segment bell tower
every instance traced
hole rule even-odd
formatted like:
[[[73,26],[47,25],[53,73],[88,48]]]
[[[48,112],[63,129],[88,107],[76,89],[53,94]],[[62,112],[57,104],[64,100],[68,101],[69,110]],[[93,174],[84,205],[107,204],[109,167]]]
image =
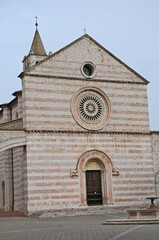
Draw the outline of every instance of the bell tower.
[[[24,58],[22,62],[23,62],[23,71],[27,70],[28,69],[33,66],[47,57],[47,55],[43,44],[38,30],[37,16],[36,18],[36,25],[35,23],[36,28],[34,36],[30,50],[28,55],[26,56],[24,56]]]

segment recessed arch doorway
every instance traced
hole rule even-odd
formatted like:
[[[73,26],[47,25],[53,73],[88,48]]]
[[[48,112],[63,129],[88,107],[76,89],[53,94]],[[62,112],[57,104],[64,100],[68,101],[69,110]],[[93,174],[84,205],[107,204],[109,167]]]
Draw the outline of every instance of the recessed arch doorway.
[[[81,156],[77,164],[77,168],[79,172],[80,180],[80,189],[81,205],[104,205],[113,204],[112,185],[112,171],[113,167],[111,161],[107,155],[100,151],[96,150],[92,150],[85,153]]]

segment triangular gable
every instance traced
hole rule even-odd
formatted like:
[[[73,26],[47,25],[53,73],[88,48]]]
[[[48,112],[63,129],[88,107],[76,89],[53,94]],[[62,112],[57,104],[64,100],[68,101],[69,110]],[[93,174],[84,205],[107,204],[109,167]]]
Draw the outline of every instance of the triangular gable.
[[[149,82],[143,77],[131,68],[110,52],[102,46],[100,44],[87,34],[86,34],[81,37],[43,60],[34,66],[27,70],[24,74],[30,74],[28,73],[35,74],[45,75],[60,76],[67,77],[68,73],[68,77],[83,78],[80,72],[77,71],[77,76],[75,69],[77,69],[77,62],[80,66],[84,61],[92,61],[96,65],[97,63],[100,74],[97,73],[94,79],[108,80],[112,81],[114,80],[126,82],[135,82],[148,84]],[[86,50],[90,51],[86,56]],[[60,63],[62,68],[60,69]],[[60,70],[66,69],[62,71]],[[69,69],[69,74],[68,72]]]

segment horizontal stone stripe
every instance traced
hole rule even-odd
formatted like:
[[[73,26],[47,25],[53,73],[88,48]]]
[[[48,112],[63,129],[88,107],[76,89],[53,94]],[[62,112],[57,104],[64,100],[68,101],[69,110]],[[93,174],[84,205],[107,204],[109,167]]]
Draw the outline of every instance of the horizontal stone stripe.
[[[47,201],[38,202],[38,201],[34,203],[32,202],[28,204],[28,209],[30,214],[31,213],[39,211],[40,213],[43,212],[43,208],[45,213],[46,211],[47,213],[47,209],[49,212],[60,212],[66,211],[64,209],[66,207],[70,207],[71,205],[72,209],[77,203],[79,204],[79,201],[75,198],[74,200],[70,201],[70,199],[60,200],[62,201],[56,200],[56,199],[49,202],[46,200]],[[63,208],[63,210],[63,211],[58,210],[59,208]],[[54,210],[52,211],[49,209],[51,208],[52,210],[52,205]],[[55,209],[58,208],[57,210]],[[72,211],[74,210],[70,210]]]
[[[62,119],[71,118],[72,120],[72,116],[71,112],[66,112],[66,113],[62,111],[56,112],[51,112],[43,114],[38,112],[40,111],[33,110],[29,111],[30,112],[26,114],[27,119],[28,118],[30,117],[33,118],[39,118],[37,119],[42,118],[42,119],[45,118],[52,118],[50,119],[56,118],[54,119],[59,118],[64,118]],[[149,123],[149,119],[147,114],[147,118],[143,117],[142,119],[142,115],[136,116],[134,114],[134,117],[128,117],[128,115],[122,116],[120,116],[120,114],[117,116],[116,117],[112,115],[111,120],[112,121],[120,122],[123,121],[141,122],[142,121],[144,123]]]
[[[41,72],[40,74],[45,75],[56,75],[56,77],[58,77],[65,78],[67,73],[67,78],[76,78],[80,80],[78,81],[83,80],[83,78],[81,79],[81,73],[79,69],[79,66],[72,68],[74,67],[69,66],[69,72],[68,69],[68,65],[67,67],[63,67],[55,65],[54,67],[45,66],[41,66]],[[123,71],[122,67],[121,70],[116,69],[116,71],[115,71],[112,69],[107,68],[106,72],[102,69],[100,70],[100,74],[97,73],[95,78],[93,79],[98,81],[107,79],[110,80],[115,81],[119,80],[123,82],[128,81],[133,83],[134,81],[137,82],[141,83],[141,81],[140,80],[136,78],[135,80],[133,79],[129,72],[125,71]],[[39,74],[39,72],[38,70],[38,72],[34,72],[34,74]],[[124,76],[120,74],[122,70]],[[76,71],[76,75],[75,77],[75,73]],[[85,81],[87,80],[86,78]],[[103,76],[104,74],[104,78]]]
[[[132,185],[130,186],[136,185],[134,186],[141,184],[147,184],[149,187],[149,184],[152,184],[153,182],[152,178],[151,180],[145,179],[147,180],[143,179],[131,179],[127,180],[113,179],[113,184],[118,184],[118,185],[122,184],[120,185],[127,184],[127,186]]]
[[[132,195],[131,198],[118,198],[114,199],[114,202],[117,203],[124,203],[135,202],[135,201],[139,203],[139,197],[137,196],[133,197]],[[144,199],[145,199],[145,198],[144,197]]]
[[[88,141],[92,139],[91,138],[87,136],[88,137],[79,137],[79,139],[74,138],[74,136],[66,138],[66,139],[62,137],[63,138],[56,138],[56,134],[55,133],[55,138],[43,137],[43,136],[40,138],[32,138],[28,140],[31,142],[28,142],[27,147],[28,149],[41,150],[43,149],[44,151],[44,146],[45,144],[45,148],[50,149],[60,148],[63,149],[63,147],[67,147],[70,148],[75,145],[73,144],[75,143],[79,145],[75,147],[77,148],[75,149],[85,146],[86,141],[87,142],[92,145],[92,144],[96,145],[101,144],[101,149],[106,146],[111,148],[114,149],[120,148],[127,149],[145,149],[150,150],[151,148],[151,144],[148,139],[144,141],[144,138],[143,140],[143,144],[144,145],[140,146],[138,144],[142,139],[135,137],[133,143],[131,138],[129,141],[126,141],[126,139],[122,138],[117,139],[118,136],[114,135],[116,136],[116,141],[110,138],[111,139],[108,139],[102,135],[101,139],[96,138],[94,141]],[[138,142],[136,142],[134,141],[137,140]],[[92,138],[93,139],[93,135]]]
[[[66,210],[63,208],[67,207],[67,206],[69,207],[71,206],[73,208],[78,202],[78,206],[77,207],[79,206],[79,201],[77,201],[77,199],[71,201],[69,200],[64,199],[66,200],[60,200],[62,201],[56,200],[52,201],[48,203],[47,200],[45,203],[44,201],[41,203],[29,203],[28,206],[29,214],[31,214],[39,212],[41,212],[39,213],[43,212],[47,213],[47,211],[50,212],[66,212]],[[51,211],[50,209],[50,205],[51,207],[53,206],[54,210]],[[59,210],[59,208],[62,208],[64,209],[63,210]],[[70,209],[72,210],[70,211],[74,211],[74,209]],[[76,211],[78,211],[80,210],[76,209]],[[54,208],[58,208],[58,209],[56,209]],[[43,210],[44,208],[44,212]]]
[[[68,79],[68,80],[72,79],[73,80],[77,80],[77,78],[80,82],[82,80],[84,81],[88,81],[88,79],[83,78],[80,71],[79,66],[77,67],[71,68],[73,67],[69,67],[69,72],[68,69],[68,65],[64,71],[64,67],[58,66],[56,65],[53,67],[46,66],[45,68],[41,66],[40,73],[35,68],[33,74],[28,74],[24,73],[26,77],[27,76],[38,77],[48,78],[46,79],[51,78]],[[115,82],[120,81],[124,83],[125,82],[144,84],[146,84],[147,83],[143,82],[137,78],[131,75],[130,76],[130,72],[125,72],[122,67],[119,72],[119,69],[115,69],[118,71],[114,71],[114,69],[111,69],[107,68],[107,71],[103,71],[103,69],[100,69],[100,74],[99,71],[93,79],[95,81],[113,81]],[[123,78],[123,74],[121,77],[121,71],[123,71],[124,76]],[[76,76],[75,74],[76,71]],[[67,74],[67,78],[66,76]]]
[[[58,107],[54,107],[50,106],[48,108],[48,105],[44,106],[32,106],[32,104],[31,103],[27,103],[27,106],[25,108],[27,111],[35,113],[34,112],[44,111],[48,113],[47,114],[52,113],[50,112],[54,112],[56,114],[60,112],[66,112],[70,112],[70,106],[68,107],[67,103],[65,107],[63,105]],[[119,115],[125,117],[125,115],[135,115],[135,117],[139,117],[141,115],[147,116],[148,115],[148,111],[143,111],[143,109],[140,109],[140,111],[136,111],[132,110],[132,112],[130,109],[126,110],[116,109],[118,110],[112,109],[112,114],[114,117],[118,117]],[[60,113],[62,114],[64,113]]]
[[[92,146],[92,145],[96,146],[100,145],[100,149],[102,149],[105,147],[116,150],[118,149],[122,150],[123,148],[123,151],[126,150],[130,153],[132,152],[130,151],[146,150],[146,152],[149,152],[151,150],[151,146],[147,141],[147,145],[146,143],[141,147],[136,144],[135,146],[135,143],[131,145],[131,142],[117,142],[113,144],[110,144],[110,142],[104,141],[104,137],[103,139],[103,143],[102,141],[91,142],[90,141],[88,146]],[[28,151],[31,150],[32,150],[35,152],[39,151],[42,152],[46,149],[50,152],[51,151],[52,153],[53,149],[55,154],[56,154],[55,150],[65,150],[67,153],[67,149],[71,149],[74,148],[75,144],[74,146],[73,142],[64,142],[56,140],[57,141],[50,141],[50,146],[44,146],[44,145],[46,141],[41,140],[41,141],[38,142],[43,142],[41,146],[37,146],[36,144],[32,144],[34,145],[28,143],[27,147]],[[75,141],[75,143],[79,145],[75,147],[76,152],[77,150],[80,151],[80,148],[84,147],[87,140],[89,141],[89,139],[85,139],[81,139],[81,142],[80,142]],[[108,150],[110,149],[106,149],[106,151]],[[65,149],[63,148],[68,147]],[[73,150],[72,154],[74,152]],[[126,155],[126,152],[125,153]]]
[[[28,187],[28,191],[34,190],[37,191],[42,191],[40,190],[44,191],[43,190],[52,192],[53,193],[57,193],[63,195],[63,192],[67,192],[65,193],[69,192],[69,191],[78,193],[79,191],[79,184],[69,185],[65,184],[65,183],[64,181],[62,185],[58,185],[52,184],[49,186],[47,183],[45,187],[40,185],[38,185],[38,183],[33,184],[29,184]]]
[[[118,170],[122,172],[123,175],[125,171],[126,172],[132,173],[130,172],[135,171],[135,173],[141,172],[141,173],[145,172],[144,173],[146,172],[147,175],[148,172],[151,173],[153,172],[153,162],[151,165],[151,169],[150,167],[148,168],[144,167],[144,166],[142,167],[141,168],[142,164],[137,167],[133,165],[130,165],[126,167],[125,168],[121,167],[118,166]]]
[[[27,104],[26,108],[25,109],[30,112],[34,111],[32,112],[37,111],[37,112],[40,111],[47,111],[48,113],[53,112],[57,112],[61,111],[68,112],[70,111],[70,107],[68,107],[68,104],[66,107],[60,106],[62,107],[58,107],[46,106],[47,107],[39,106],[34,106]]]
[[[67,169],[65,165],[63,170],[61,167],[59,170],[59,166],[56,167],[53,168],[55,169],[39,169],[41,168],[37,169],[33,169],[29,168],[31,169],[28,168],[27,172],[28,174],[31,173],[42,173],[40,174],[47,173],[54,173],[56,170],[56,173],[68,173],[66,174],[70,173],[69,174],[71,173],[67,170],[70,170],[69,166]]]
[[[83,141],[80,145],[75,147],[73,144],[62,143],[61,141],[61,147],[56,141],[55,144],[54,144],[49,147],[46,147],[46,145],[44,150],[44,146],[38,147],[35,145],[34,146],[30,145],[27,147],[28,151],[28,153],[39,153],[41,152],[45,154],[46,149],[48,154],[51,153],[53,154],[53,157],[57,156],[57,157],[61,155],[59,155],[59,151],[62,153],[70,153],[70,149],[72,151],[72,155],[67,155],[66,159],[67,157],[69,160],[69,156],[76,156],[73,154],[77,153],[81,153],[80,152],[85,149],[84,146],[87,141]],[[112,151],[121,155],[119,156],[123,156],[123,154],[127,154],[124,156],[124,160],[126,156],[126,160],[129,155],[129,153],[140,153],[144,151],[144,153],[150,153],[151,149],[151,146],[145,144],[142,148],[138,147],[134,145],[132,146],[124,144],[122,145],[112,144],[112,145],[108,143],[103,141],[103,143],[99,142],[94,143],[92,142],[88,144],[88,147],[93,148],[97,147],[101,149],[102,150],[104,150],[105,147],[107,147],[106,152],[111,150]],[[46,155],[48,156],[52,156],[52,155]]]
[[[121,173],[120,175],[120,179],[124,178],[125,180],[128,179],[135,179],[139,178],[137,179],[144,178],[154,179],[154,174],[150,173],[152,174],[148,173],[150,174],[145,174],[144,172],[142,173],[143,172],[137,174],[137,173],[132,174],[134,173],[124,174]]]
[[[27,93],[35,93],[35,97],[37,94],[38,93],[42,93],[45,95],[43,96],[48,96],[49,92],[51,97],[52,95],[53,93],[55,97],[57,94],[58,96],[62,95],[62,96],[70,94],[68,95],[74,95],[74,90],[70,91],[72,90],[56,89],[45,88],[41,87],[43,88],[38,88],[39,86],[40,85],[36,86],[38,85],[34,86],[37,88],[33,88],[33,86],[29,88],[25,88],[25,90]],[[121,99],[120,98],[124,99],[122,98],[126,98],[141,99],[147,100],[147,96],[145,92],[145,94],[136,94],[136,91],[132,92],[132,90],[129,91],[128,89],[127,94],[120,94],[114,90],[113,93],[111,93],[109,92],[108,96],[113,98],[113,97]],[[34,94],[30,94],[32,95]]]
[[[35,201],[36,204],[36,202],[37,202],[42,204],[42,206],[44,201],[49,200],[50,203],[50,199],[52,203],[52,200],[58,200],[63,199],[61,200],[67,199],[67,200],[71,198],[71,197],[70,195],[60,196],[59,195],[55,196],[49,196],[51,195],[47,196],[48,195],[44,196],[43,195],[41,196],[37,195],[39,196],[29,196],[29,202]],[[73,199],[78,199],[79,197],[79,195],[73,195]],[[78,203],[80,202],[76,200],[77,204]],[[75,200],[71,201],[71,202],[75,202],[73,201]],[[34,200],[38,200],[36,201]]]
[[[68,154],[68,153],[72,154],[72,150],[75,153],[80,154],[76,157],[83,155],[81,154],[87,150],[84,148],[79,151],[77,148],[77,150],[73,149],[73,146],[72,148],[65,150],[66,149],[60,150],[62,149],[56,149],[56,154],[58,153],[62,153],[60,154],[59,154],[63,159],[64,155],[64,154]],[[41,160],[47,160],[47,156],[48,156],[48,160],[49,160],[49,156],[53,155],[53,153],[55,150],[54,151],[50,150],[47,154],[45,152],[41,151],[35,151],[37,152],[30,151],[30,158],[31,156],[35,157],[37,156],[37,158],[34,160],[40,160],[38,159],[38,156],[39,154],[44,157],[40,159]],[[138,151],[131,151],[132,156],[134,156],[134,161],[136,157],[138,161],[139,158],[145,159],[143,157],[143,153],[144,155],[145,156],[150,154],[150,151],[146,154],[144,150],[146,149],[141,149],[141,150],[137,152]],[[113,154],[118,154],[119,150],[116,150],[112,148],[113,149],[108,149],[107,148],[106,153]],[[123,155],[120,155],[121,157],[119,159],[123,160],[122,159],[122,157],[124,154],[124,152],[123,151]],[[28,159],[28,161],[31,160],[32,162],[32,158]],[[129,161],[129,157],[127,157],[127,161]],[[95,145],[94,148],[92,145],[92,149],[95,149]],[[55,156],[53,159],[54,160],[56,160]],[[107,145],[103,146],[106,147],[106,146]],[[101,150],[103,150],[102,147]],[[59,160],[61,160],[60,158]],[[91,145],[90,146],[91,148]],[[121,152],[121,149],[120,150]],[[135,161],[134,162],[135,164]]]
[[[52,121],[47,119],[39,121],[37,120],[40,118],[34,117],[27,117],[27,124],[28,128],[30,125],[32,128],[33,129],[37,129],[37,125],[40,130],[41,125],[42,127],[47,126],[48,129],[56,129],[55,126],[59,127],[60,124],[64,124],[59,128],[64,129],[72,129],[72,122],[68,122],[60,117],[58,118],[59,117],[55,118],[60,120],[56,121],[53,118]],[[130,127],[131,131],[134,132],[134,129],[131,128],[136,127],[139,129],[139,130],[144,128],[145,129],[149,129],[149,125],[147,124],[139,124],[129,123],[128,125],[127,120],[125,124],[121,124],[119,120],[119,122],[115,121],[113,121],[116,126],[115,130],[119,128],[119,130],[124,129],[122,128],[129,130],[126,128]],[[76,123],[72,118],[72,120],[76,127]],[[34,122],[36,122],[36,126],[34,126]]]
[[[121,193],[117,194],[117,193],[114,194],[114,198],[121,197],[123,197],[124,195],[125,198],[135,196],[133,197],[139,196],[137,197],[145,196],[146,199],[147,195],[148,197],[147,192],[135,192],[133,193]],[[146,189],[152,191],[153,189],[154,188],[148,189],[150,188]]]
[[[77,76],[81,76],[80,70],[81,62],[77,62],[67,61],[67,65],[65,60],[58,62],[56,60],[52,61],[52,64],[46,66],[46,65],[43,66],[42,64],[40,67],[40,72],[47,73],[47,72],[51,73],[55,73],[55,72],[59,74],[60,73],[66,74],[66,72],[71,75],[72,75],[75,71]],[[121,65],[117,65],[114,61],[115,66],[115,70],[112,66],[112,64],[106,64],[108,65],[102,64],[99,65],[98,63],[94,64],[99,68],[100,65],[100,75],[106,75],[111,74],[111,76],[114,75],[119,74],[122,70],[122,76],[124,76],[124,78],[129,78],[133,81],[134,81],[134,77],[138,80],[135,75],[134,75],[129,71]],[[69,66],[69,73],[68,70],[68,64]]]
[[[113,144],[112,144],[109,142],[103,140],[103,143],[102,141],[98,141],[94,142],[93,141],[89,142],[89,140],[81,139],[81,142],[73,141],[79,146],[75,146],[72,141],[67,143],[68,142],[61,141],[57,139],[58,140],[53,141],[49,140],[50,144],[49,146],[45,146],[46,141],[43,141],[41,138],[41,142],[39,139],[39,143],[42,142],[41,146],[39,146],[35,144],[28,143],[27,147],[28,151],[33,151],[38,152],[38,151],[42,152],[44,151],[44,147],[50,152],[54,151],[55,157],[56,153],[55,150],[58,149],[64,150],[64,148],[66,148],[65,150],[67,153],[67,149],[71,150],[69,149],[75,148],[76,152],[78,149],[79,151],[83,149],[84,146],[85,148],[85,144],[86,142],[90,143],[87,145],[91,147],[94,146],[99,146],[101,150],[102,148],[103,150],[106,146],[108,148],[104,150],[106,151],[110,150],[109,149],[118,151],[119,149],[125,151],[125,157],[128,157],[129,150],[142,150],[142,149],[147,152],[151,150],[151,145],[149,145],[149,142],[145,143],[142,147],[140,147],[137,145],[135,145],[135,141],[131,146],[131,142],[117,142]],[[72,154],[74,154],[74,151],[72,151]],[[121,152],[117,153],[120,154],[121,154]],[[68,157],[70,156],[69,154]]]
[[[58,194],[62,194],[63,196],[68,195],[68,193],[70,194],[70,198],[72,198],[74,196],[79,197],[78,190],[74,189],[66,189],[60,188],[62,189],[46,189],[36,190],[34,189],[28,190],[28,195],[45,194],[50,194],[54,195],[55,193]]]
[[[56,176],[58,175],[55,176],[51,174],[50,176],[48,175],[42,175],[36,176],[38,175],[32,176],[28,176],[28,178],[27,179],[31,181],[34,180],[35,181],[36,179],[36,182],[41,180],[42,181],[47,181],[45,182],[52,180],[63,180],[63,178],[66,182],[70,182],[70,175],[64,176]]]
[[[28,110],[30,107],[31,106],[36,108],[37,103],[36,102],[40,103],[40,107],[43,108],[47,107],[46,108],[47,110],[48,106],[48,105],[53,107],[53,110],[55,106],[56,107],[60,109],[57,111],[58,116],[59,115],[59,111],[62,111],[61,110],[61,106],[63,108],[70,108],[70,106],[71,100],[69,99],[47,99],[45,98],[43,99],[44,100],[36,98],[38,99],[28,99],[26,106]],[[119,108],[120,106],[121,113],[121,115],[123,111],[128,117],[128,113],[126,112],[131,112],[131,114],[132,114],[139,111],[139,112],[143,113],[143,111],[147,112],[148,114],[147,108],[147,104],[141,102],[139,103],[133,103],[126,101],[125,103],[119,102],[115,102],[111,101],[112,107],[112,112],[116,112],[115,111],[119,113]],[[67,112],[70,113],[70,109]],[[63,113],[67,113],[65,112],[67,111],[63,111]],[[37,110],[36,109],[33,108],[33,110]],[[54,111],[55,113],[56,115],[56,112]],[[126,109],[127,111],[124,110]],[[142,106],[142,110],[141,108]]]
[[[103,89],[104,92],[110,96],[114,97],[115,96],[119,96],[119,97],[123,95],[127,97],[129,93],[133,98],[133,95],[142,96],[147,96],[147,89],[145,86],[136,84],[131,85],[129,82],[129,84],[117,83],[119,84],[107,82],[104,83],[95,81],[97,82],[91,81],[89,78],[89,83],[81,80],[81,82],[78,80],[74,80],[72,85],[72,80],[64,79],[58,79],[56,82],[56,79],[49,81],[45,82],[43,79],[43,82],[40,82],[38,77],[38,82],[32,81],[33,82],[27,81],[25,81],[24,90],[27,93],[29,93],[33,95],[32,93],[37,93],[37,91],[40,91],[44,93],[57,94],[62,94],[62,92],[68,94],[72,94],[80,88],[88,86],[92,86]]]
[[[50,166],[52,163],[56,165],[57,163],[58,165],[60,160],[62,165],[63,164],[63,162],[65,166],[68,163],[71,167],[71,164],[76,164],[79,158],[78,156],[72,158],[72,160],[64,160],[66,159],[62,156],[65,154],[61,154],[61,157],[53,157],[55,158],[47,157],[46,158],[42,157],[39,160],[38,156],[33,158],[35,159],[33,160],[31,158],[28,160],[28,164],[29,164],[33,161],[34,161],[34,164],[40,164],[44,166]],[[135,157],[131,157],[133,158],[131,160],[130,157],[127,159],[128,163],[129,164],[124,163],[122,158],[117,159],[119,160],[114,160],[114,158],[111,158],[112,162],[117,166],[115,167],[121,168],[126,166],[128,169],[130,166],[130,169],[132,165],[136,165],[136,166],[144,168],[145,165],[146,166],[149,168],[152,167],[152,160],[150,156],[146,162],[144,157],[144,165],[143,164],[143,158],[141,161],[137,161],[133,159]],[[46,160],[48,164],[45,164]]]
[[[127,110],[121,109],[114,109],[113,107],[112,111],[112,115],[116,116],[121,115],[126,115],[124,114],[129,115],[135,115],[135,116],[139,115],[143,115],[147,116],[148,115],[148,111],[143,111],[143,109],[139,109],[141,110],[139,111],[128,109]]]
[[[111,134],[105,135],[96,135],[95,133],[91,135],[88,135],[86,131],[86,133],[81,135],[79,134],[71,135],[71,133],[67,135],[63,135],[48,133],[44,134],[39,132],[39,136],[37,132],[27,136],[28,142],[27,147],[40,148],[44,147],[44,143],[45,144],[45,148],[58,147],[60,146],[62,149],[64,145],[69,146],[74,146],[76,142],[78,145],[78,147],[83,146],[83,144],[85,144],[85,142],[98,144],[99,143],[103,143],[103,147],[105,143],[108,147],[120,148],[126,148],[126,147],[130,149],[140,149],[145,148],[150,149],[151,147],[151,138],[145,136],[145,139],[143,136],[131,135],[133,136],[119,135],[115,135]]]
[[[24,89],[31,88],[31,87],[35,89],[38,87],[39,88],[43,89],[47,88],[48,90],[48,86],[55,88],[60,90],[61,89],[61,85],[66,89],[70,89],[72,88],[76,90],[77,89],[86,86],[96,86],[99,88],[101,88],[110,92],[116,91],[120,91],[120,93],[123,93],[125,90],[126,94],[128,90],[131,92],[133,91],[137,93],[144,93],[148,92],[145,90],[147,89],[145,85],[139,85],[133,84],[130,88],[130,84],[126,83],[124,85],[119,83],[118,84],[111,82],[105,82],[103,87],[103,82],[96,82],[90,80],[92,79],[89,79],[89,85],[87,81],[83,81],[83,79],[79,80],[73,80],[73,86],[72,84],[72,80],[61,78],[62,79],[58,78],[47,79],[45,82],[43,78],[38,77],[38,82],[37,79],[29,78],[33,80],[26,80],[25,83]]]
[[[71,160],[71,158],[76,158],[84,152],[86,151],[86,150],[83,143],[83,148],[82,150],[82,145],[80,150],[77,148],[73,149],[75,148],[73,146],[63,145],[63,148],[61,148],[57,146],[53,147],[54,148],[47,149],[47,153],[43,150],[38,149],[36,150],[33,148],[28,149],[28,157],[31,156],[29,157],[33,156],[34,158],[34,160],[45,160],[45,158],[47,158],[46,160],[61,160],[61,156],[62,158],[64,154],[67,154],[68,156],[66,160],[67,161]],[[108,148],[110,146],[106,144],[101,145],[103,146],[97,145],[99,144],[92,145],[94,144],[89,144],[90,149],[94,149],[98,147],[99,146],[100,148],[99,150],[105,151],[107,153],[111,153],[111,156],[115,154],[117,156],[113,156],[114,161],[116,161],[120,160],[124,162],[125,159],[130,162],[129,165],[132,162],[140,162],[141,155],[142,157],[142,162],[145,156],[145,160],[153,158],[152,157],[150,153],[150,149],[143,148],[136,151],[137,150],[134,150],[130,151],[129,149],[120,147],[118,149],[114,147],[112,147],[108,149],[105,150],[104,148]],[[126,154],[126,156],[123,155]],[[74,155],[77,154],[79,155]],[[39,155],[40,153],[40,157]],[[70,155],[70,159],[69,157]]]
[[[144,191],[150,188],[154,189],[154,184],[153,179],[150,180],[150,184],[149,182],[147,183],[145,183],[149,180],[145,178],[146,179],[142,179],[143,181],[144,182],[140,183],[140,188],[139,186],[138,190],[134,190],[130,188],[135,188],[137,185],[138,187],[138,185],[134,183],[135,184],[120,184],[116,183],[116,185],[113,181],[113,188],[114,186],[115,188],[116,186],[116,190],[114,190],[114,188],[113,189],[114,191],[114,193],[133,192],[133,191],[138,192]],[[128,182],[132,180],[133,179],[129,179],[129,181],[127,178],[127,182]],[[125,189],[123,190],[118,190],[118,188],[120,189],[121,188]],[[138,181],[139,179],[136,180],[139,182],[141,181]]]
[[[58,181],[54,182],[56,181],[50,182],[52,181],[48,182],[41,181],[37,181],[31,185],[39,187],[44,187],[59,186],[77,186],[79,182],[79,180],[73,180],[72,182],[70,177],[70,181],[66,181],[66,179],[61,180],[63,181]]]
[[[58,93],[54,94],[43,93],[43,94],[39,92],[39,94],[31,94],[30,92],[26,92],[23,100],[29,101],[50,102],[57,102],[57,100],[67,100],[65,101],[71,100],[72,96],[73,95],[67,94],[62,94]],[[108,96],[110,99],[112,104],[114,104],[114,105],[118,103],[119,99],[122,100],[124,99],[124,101],[121,101],[120,104],[123,103],[121,104],[125,105],[125,103],[133,104],[133,107],[139,103],[144,105],[141,106],[147,106],[147,103],[146,103],[144,98],[132,96],[132,97],[128,95],[124,97],[121,96],[121,98],[117,96],[110,97],[112,96],[108,94]],[[133,103],[131,98],[135,99],[134,100]],[[40,94],[40,98],[39,96]],[[135,96],[135,93],[134,94]]]
[[[38,104],[41,107],[45,107],[47,108],[49,106],[60,108],[66,108],[70,107],[71,99],[67,100],[61,99],[56,99],[55,101],[51,99],[49,101],[45,101],[46,99],[43,101],[39,102],[39,100],[33,101],[35,100],[27,101],[26,106],[27,107],[33,106],[37,107]],[[133,103],[131,107],[129,103],[128,102],[127,106],[122,105],[120,102],[119,106],[117,102],[116,101],[116,105],[112,105],[112,112],[116,111],[119,112],[121,111],[121,113],[123,112],[127,114],[127,115],[129,114],[125,112],[136,112],[136,114],[139,110],[139,114],[143,112],[143,111],[147,113],[148,115],[148,110],[146,105],[146,107],[141,103],[140,105],[142,106],[135,106]],[[69,110],[70,113],[70,108]]]

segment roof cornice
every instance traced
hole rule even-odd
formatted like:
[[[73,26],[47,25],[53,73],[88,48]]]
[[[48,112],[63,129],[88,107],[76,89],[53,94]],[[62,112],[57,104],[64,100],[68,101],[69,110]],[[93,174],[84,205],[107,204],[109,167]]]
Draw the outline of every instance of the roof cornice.
[[[76,77],[71,77],[63,76],[49,75],[37,74],[33,74],[26,72],[22,72],[18,77],[22,78],[21,79],[26,76],[32,77],[47,78],[59,79],[72,80],[82,81],[95,82],[103,82],[116,83],[129,84],[133,84],[148,85],[144,82],[130,81],[123,81],[117,80],[113,79],[115,80],[103,79],[89,79],[81,77],[82,78]]]

